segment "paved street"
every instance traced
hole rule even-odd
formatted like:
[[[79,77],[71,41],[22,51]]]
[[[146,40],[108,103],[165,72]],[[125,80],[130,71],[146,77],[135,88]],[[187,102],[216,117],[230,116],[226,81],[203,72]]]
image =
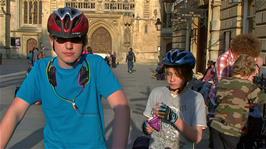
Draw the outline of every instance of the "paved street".
[[[28,60],[20,58],[22,59],[4,59],[2,60],[2,64],[0,66],[0,76],[7,74],[13,73],[17,72],[26,71],[28,67],[27,62],[27,61]]]
[[[127,96],[129,100],[131,111],[131,129],[129,139],[129,143],[128,148],[131,148],[133,142],[136,137],[142,135],[141,129],[141,125],[144,119],[142,112],[144,111],[147,99],[151,89],[157,86],[163,85],[166,83],[163,81],[157,81],[151,77],[151,70],[156,67],[152,65],[135,65],[136,72],[128,75],[126,65],[121,64],[114,70],[123,86]],[[14,149],[31,148],[38,149],[43,147],[43,143],[42,132],[44,125],[44,121],[43,115],[41,110],[41,106],[35,105],[30,108],[25,117],[18,127],[9,143],[8,148]],[[4,80],[7,85],[0,86],[0,118],[2,116],[7,107],[10,103],[14,95],[14,90],[20,83],[24,74],[22,73],[14,73],[23,71],[27,68],[25,60],[18,60],[13,62],[9,61],[10,69],[8,64],[3,63],[0,67],[1,74],[0,79],[1,85]],[[105,117],[106,133],[107,142],[110,143],[110,135],[112,131],[111,127],[113,114],[112,110],[110,108],[106,102],[104,102]],[[206,149],[208,141],[206,135],[203,140],[198,146],[197,144],[197,149]],[[3,73],[8,66],[9,73],[13,73],[10,78],[8,73]],[[12,82],[15,78],[19,81]]]

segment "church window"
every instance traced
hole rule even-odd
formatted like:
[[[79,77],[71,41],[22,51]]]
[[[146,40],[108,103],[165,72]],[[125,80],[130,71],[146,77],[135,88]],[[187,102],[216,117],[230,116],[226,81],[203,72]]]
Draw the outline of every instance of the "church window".
[[[74,0],[66,0],[65,5],[65,6],[70,7],[78,8],[79,9],[83,9],[94,10],[97,8],[95,7],[100,7],[104,9],[104,11],[126,11],[133,11],[135,8],[135,0],[105,0],[101,1],[91,0],[78,0],[80,1]]]
[[[95,7],[95,0],[79,0],[78,2],[73,0],[66,0],[65,5],[67,7],[72,7],[80,9],[93,9],[94,11]]]
[[[41,24],[42,22],[42,1],[40,0],[24,0],[23,5],[24,6],[23,9],[23,18],[24,24]]]
[[[149,18],[150,10],[150,5],[149,1],[145,0],[144,3],[144,9],[143,14],[144,18],[148,18],[147,19]]]

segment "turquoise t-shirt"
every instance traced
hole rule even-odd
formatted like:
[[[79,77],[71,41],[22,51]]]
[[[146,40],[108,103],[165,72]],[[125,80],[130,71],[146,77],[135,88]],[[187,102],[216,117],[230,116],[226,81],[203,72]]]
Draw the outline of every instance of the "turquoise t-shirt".
[[[85,61],[81,62],[73,69],[63,69],[58,64],[58,60],[56,57],[53,64],[56,68],[56,77],[57,85],[54,90],[48,79],[46,72],[47,65],[51,58],[45,58],[36,62],[33,68],[22,84],[16,96],[21,98],[30,104],[34,103],[41,98],[42,102],[42,108],[45,116],[46,122],[44,130],[44,140],[45,148],[57,148],[86,149],[90,148],[95,149],[106,148],[103,111],[103,107],[101,103],[102,97],[106,98],[122,88],[118,80],[110,68],[100,56],[94,55],[87,55],[86,58],[89,66],[90,74],[89,83],[83,88],[78,82],[80,68],[86,65]],[[75,103],[78,105],[78,110],[73,110],[72,103],[62,99],[63,97],[71,100],[75,98],[77,96]]]

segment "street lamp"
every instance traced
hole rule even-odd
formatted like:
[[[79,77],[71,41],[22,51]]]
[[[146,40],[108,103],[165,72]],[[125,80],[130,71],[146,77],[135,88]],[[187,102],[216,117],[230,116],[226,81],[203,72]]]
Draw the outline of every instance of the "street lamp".
[[[171,27],[171,17],[173,2],[174,4],[175,0],[163,0],[164,7],[166,15],[166,27]]]
[[[162,23],[160,19],[160,18],[157,18],[155,25],[158,32],[159,30],[160,32]]]
[[[200,17],[204,15],[205,11],[206,10],[196,8],[195,5],[196,4],[194,0],[189,2],[191,2],[192,3],[188,3],[188,0],[162,0],[163,4],[164,4],[165,10],[167,16],[166,23],[166,27],[171,27],[172,24],[169,24],[174,22],[177,26],[173,27],[177,29],[182,25],[182,30],[184,25],[186,26],[185,31],[186,29],[185,36],[185,48],[186,50],[190,50],[191,34],[191,28],[192,22],[194,17]],[[175,7],[178,7],[178,9],[176,9],[172,10],[174,2],[175,4],[176,2]]]

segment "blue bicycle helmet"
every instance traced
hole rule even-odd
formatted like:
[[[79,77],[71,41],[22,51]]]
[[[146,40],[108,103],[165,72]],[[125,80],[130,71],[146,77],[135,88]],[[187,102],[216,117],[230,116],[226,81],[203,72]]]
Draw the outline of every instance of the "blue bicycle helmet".
[[[193,69],[195,65],[195,58],[191,52],[187,50],[171,49],[173,50],[168,51],[165,56],[163,60],[163,64],[165,65],[172,66],[184,66],[182,65],[191,66]]]

